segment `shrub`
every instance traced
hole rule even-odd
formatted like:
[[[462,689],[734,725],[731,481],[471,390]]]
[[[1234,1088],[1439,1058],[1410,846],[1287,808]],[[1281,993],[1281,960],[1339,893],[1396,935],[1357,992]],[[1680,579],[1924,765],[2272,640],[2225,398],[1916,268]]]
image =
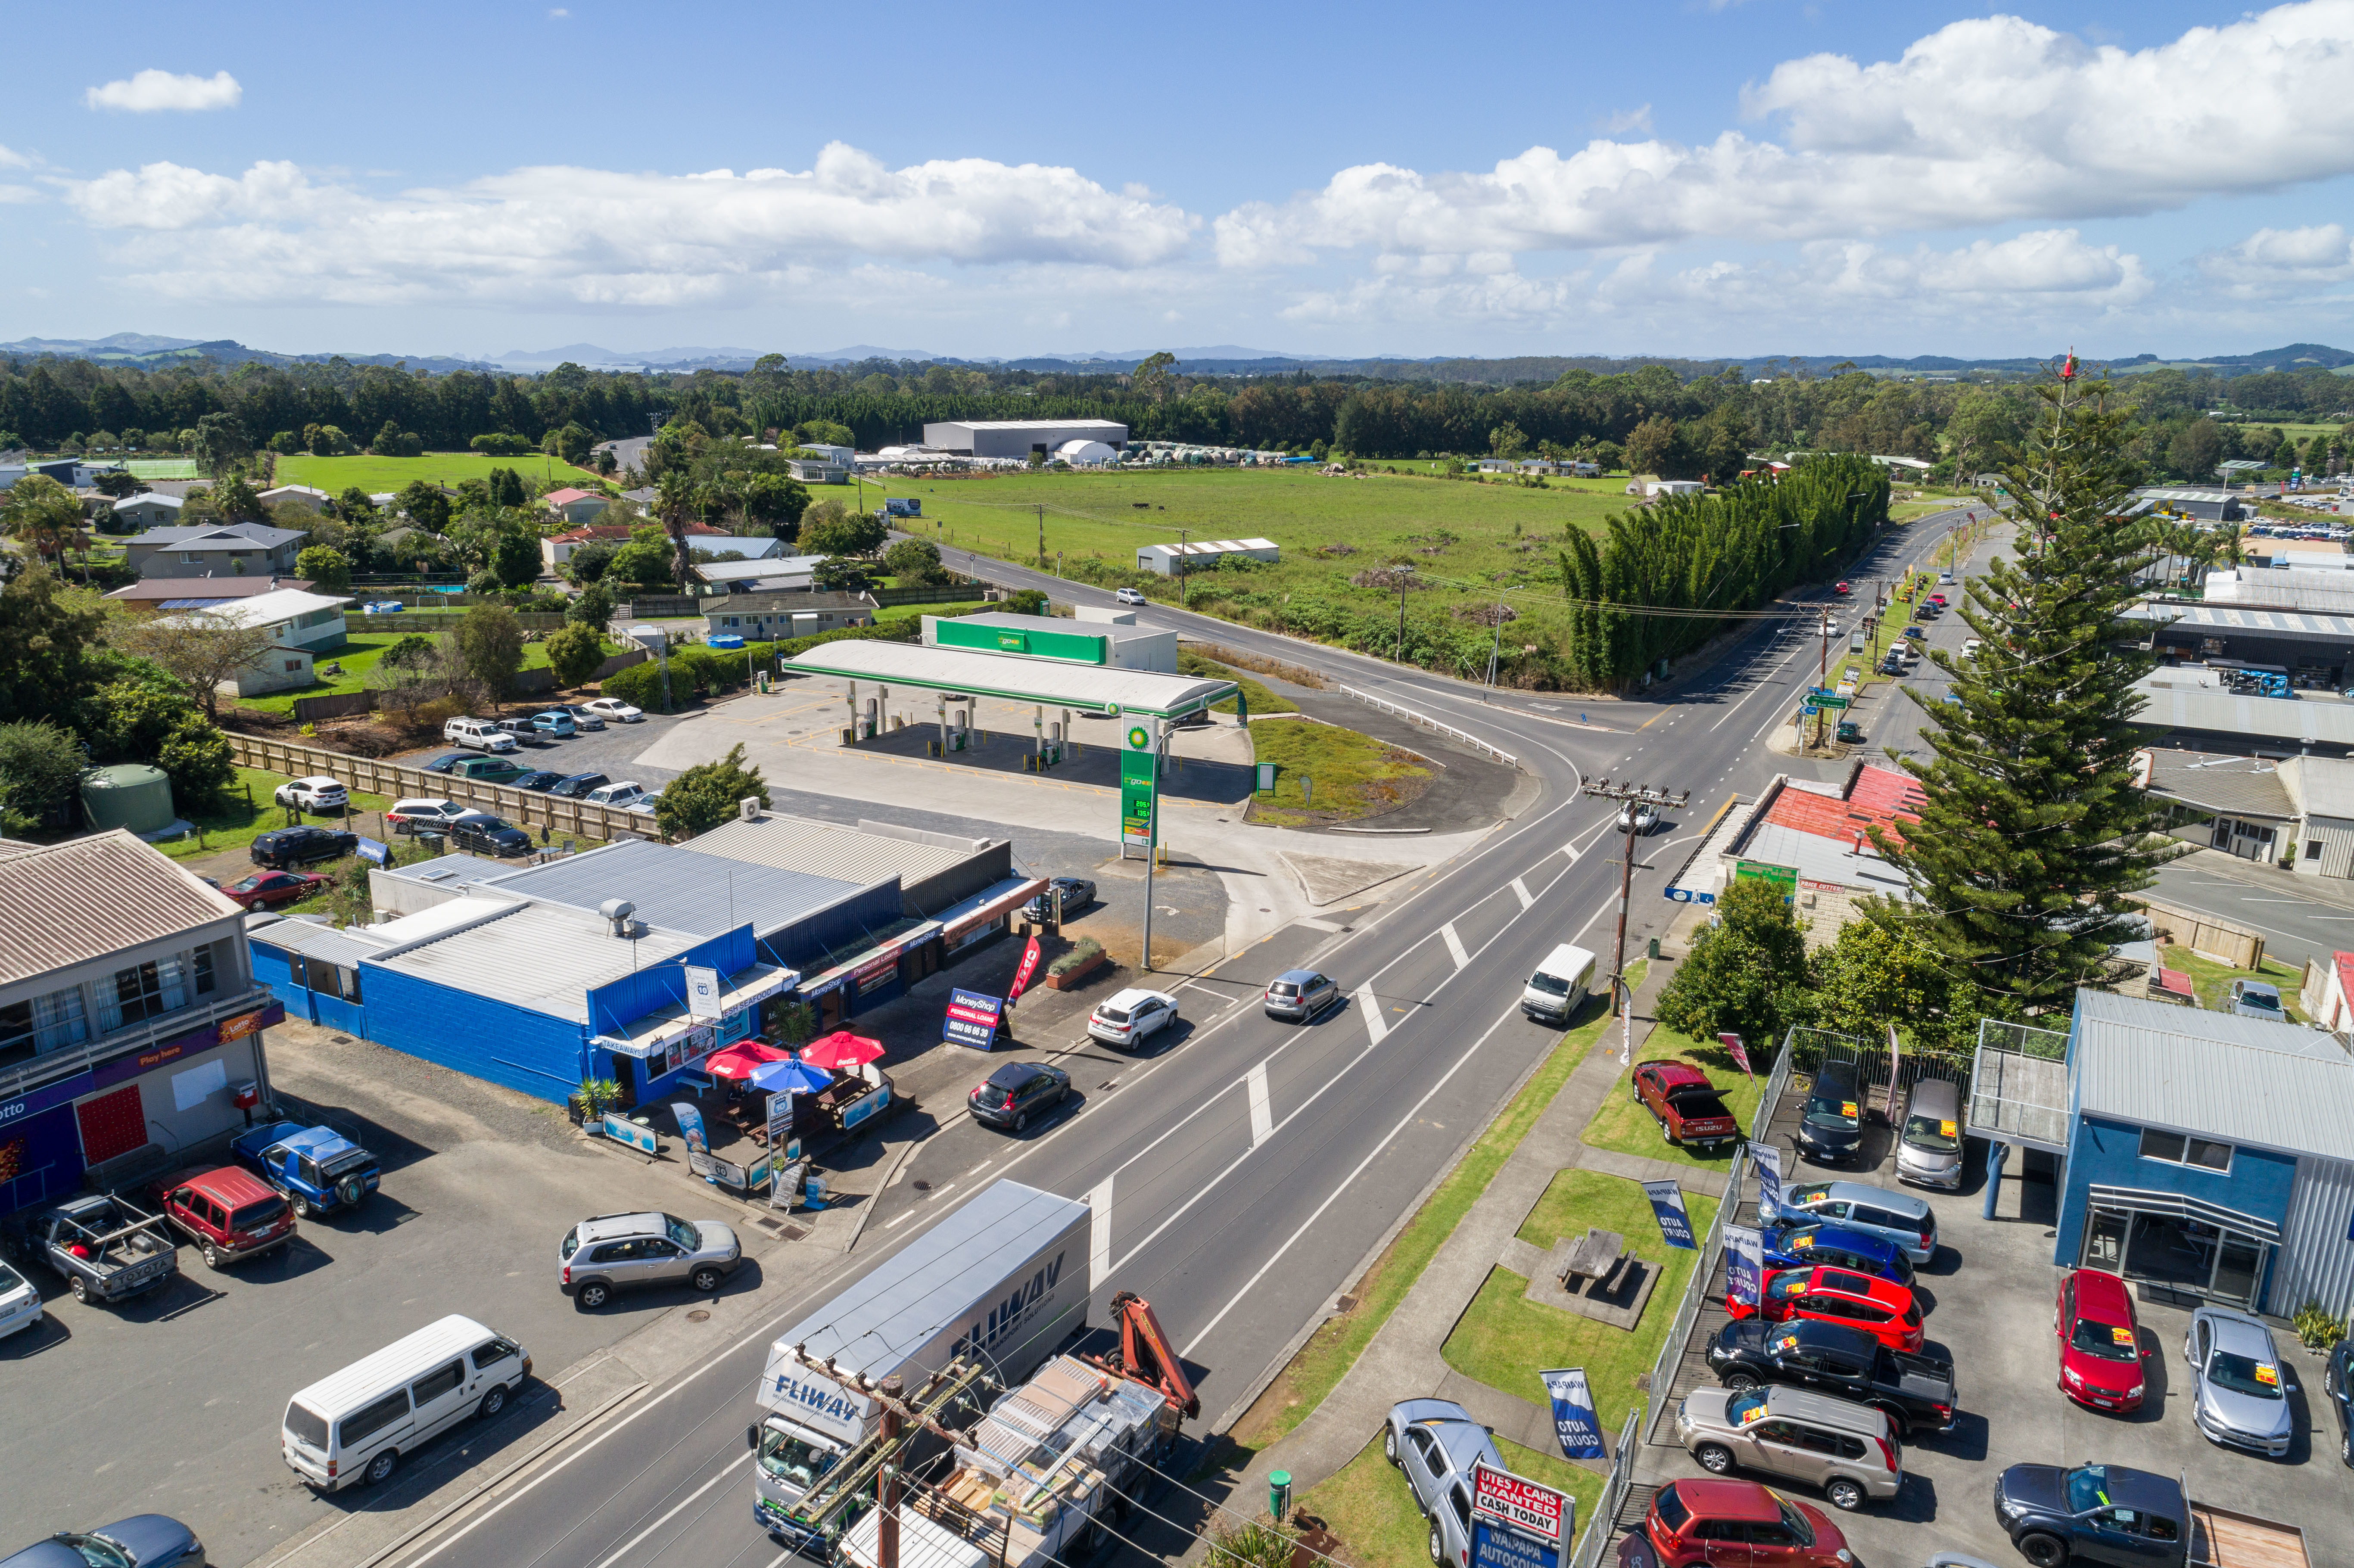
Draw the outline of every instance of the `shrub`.
[[[1092,938],[1081,938],[1076,939],[1071,949],[1049,962],[1046,972],[1052,977],[1060,978],[1089,965],[1105,951],[1101,943]]]
[[[652,712],[663,712],[661,668],[657,662],[650,658],[645,662],[627,667],[603,678],[599,684],[601,695],[619,699]]]

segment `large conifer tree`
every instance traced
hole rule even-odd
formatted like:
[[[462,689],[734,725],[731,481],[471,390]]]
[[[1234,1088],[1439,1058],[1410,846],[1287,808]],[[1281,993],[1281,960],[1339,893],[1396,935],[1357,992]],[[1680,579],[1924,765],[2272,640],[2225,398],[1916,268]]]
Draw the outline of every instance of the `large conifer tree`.
[[[2129,722],[2143,703],[2134,684],[2156,662],[2138,647],[2149,628],[2122,617],[2137,598],[2136,576],[2154,556],[2154,525],[2124,516],[2134,478],[2121,453],[2126,426],[2105,383],[2080,384],[2072,359],[2042,397],[2026,441],[2005,466],[2015,532],[2009,556],[1967,584],[1960,614],[1982,642],[1975,662],[1932,651],[1931,658],[1952,676],[1958,705],[1910,693],[1925,709],[1928,760],[1903,760],[1927,796],[1919,821],[1882,849],[1914,885],[1917,904],[1878,903],[1867,917],[1914,930],[1951,970],[1954,1004],[2010,1018],[2071,1007],[2074,988],[2119,977],[2110,948],[2139,934],[2133,897],[2182,846],[2153,834],[2153,810],[2134,781],[2133,754],[2142,743]]]

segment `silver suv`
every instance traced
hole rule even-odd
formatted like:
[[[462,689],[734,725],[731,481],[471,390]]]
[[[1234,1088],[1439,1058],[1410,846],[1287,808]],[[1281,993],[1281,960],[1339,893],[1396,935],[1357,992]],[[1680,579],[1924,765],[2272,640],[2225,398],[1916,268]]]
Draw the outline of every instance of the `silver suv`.
[[[559,1247],[559,1281],[562,1291],[586,1310],[604,1308],[617,1288],[685,1282],[695,1294],[711,1294],[741,1260],[741,1242],[730,1226],[719,1222],[692,1222],[661,1213],[646,1212],[591,1217],[572,1228]]]

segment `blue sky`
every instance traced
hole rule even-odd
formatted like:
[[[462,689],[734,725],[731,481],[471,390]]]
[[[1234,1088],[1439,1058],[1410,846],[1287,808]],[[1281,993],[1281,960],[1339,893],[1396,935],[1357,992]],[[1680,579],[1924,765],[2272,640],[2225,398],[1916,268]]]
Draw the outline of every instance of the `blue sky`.
[[[856,342],[969,355],[1227,344],[1326,354],[1785,353],[2200,355],[2307,340],[2354,344],[2354,0],[2314,0],[2260,12],[2189,4],[1963,5],[1701,0],[1649,5],[1279,7],[1224,5],[1048,18],[963,6],[513,5],[120,8],[98,37],[83,15],[55,7],[15,19],[19,69],[0,111],[0,340],[147,332],[293,350],[498,355],[588,340],[627,353],[686,344],[817,352]]]

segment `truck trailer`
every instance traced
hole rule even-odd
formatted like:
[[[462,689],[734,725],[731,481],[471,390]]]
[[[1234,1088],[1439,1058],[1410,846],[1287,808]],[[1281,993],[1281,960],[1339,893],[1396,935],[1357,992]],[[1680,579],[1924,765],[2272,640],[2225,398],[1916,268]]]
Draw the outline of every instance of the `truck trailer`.
[[[960,1356],[981,1362],[997,1389],[1012,1388],[1030,1377],[1086,1319],[1089,1295],[1088,1204],[1002,1179],[854,1282],[773,1341],[757,1397],[767,1414],[756,1431],[755,1515],[762,1528],[798,1545],[808,1531],[793,1518],[794,1505],[850,1451],[877,1434],[883,1411],[875,1388],[886,1377],[898,1376],[909,1390]]]

